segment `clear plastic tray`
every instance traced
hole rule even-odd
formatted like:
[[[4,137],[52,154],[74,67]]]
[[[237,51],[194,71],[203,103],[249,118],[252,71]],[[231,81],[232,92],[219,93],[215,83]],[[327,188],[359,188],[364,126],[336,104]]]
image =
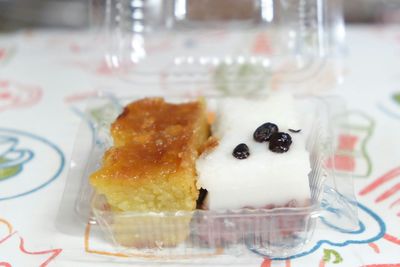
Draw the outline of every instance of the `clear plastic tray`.
[[[93,4],[104,2],[105,8],[93,9],[92,17],[105,31],[106,61],[132,90],[123,90],[117,95],[126,94],[128,98],[116,98],[106,94],[92,100],[82,115],[84,122],[78,133],[67,182],[57,221],[58,228],[66,234],[80,234],[81,223],[98,224],[114,250],[126,256],[153,258],[187,258],[221,254],[240,255],[251,253],[272,257],[285,258],[301,250],[311,238],[315,229],[327,226],[322,221],[344,229],[354,229],[358,224],[351,177],[338,176],[334,169],[325,167],[326,160],[331,159],[337,136],[334,117],[345,109],[338,99],[306,96],[295,98],[307,126],[307,143],[312,169],[309,179],[312,196],[309,206],[301,208],[285,207],[270,209],[223,211],[164,212],[160,213],[111,212],[103,196],[96,195],[88,180],[89,175],[98,168],[104,152],[111,144],[109,125],[121,111],[125,104],[136,99],[153,95],[162,96],[168,100],[181,102],[192,98],[183,96],[205,96],[209,109],[213,109],[221,95],[262,95],[278,89],[290,89],[298,95],[315,90],[325,89],[335,84],[340,75],[337,63],[343,48],[344,30],[341,12],[341,1],[295,0],[92,0]],[[128,245],[131,236],[142,238],[143,242],[139,248]]]
[[[149,257],[174,258],[200,257],[204,255],[226,254],[241,255],[247,252],[252,252],[271,257],[287,257],[302,249],[310,239],[316,227],[321,227],[320,220],[328,221],[345,229],[352,229],[357,226],[357,214],[355,208],[351,177],[338,177],[333,170],[327,168],[325,163],[332,154],[336,138],[335,126],[333,118],[337,111],[343,111],[343,107],[331,98],[309,97],[297,97],[295,102],[298,110],[302,115],[304,132],[307,137],[306,147],[310,154],[310,162],[312,170],[309,176],[311,199],[309,206],[300,208],[286,207],[270,209],[243,209],[231,211],[212,211],[198,210],[191,212],[162,212],[158,213],[118,212],[110,211],[104,197],[96,194],[88,181],[89,174],[99,168],[104,151],[113,144],[109,132],[109,126],[127,103],[142,97],[132,97],[119,99],[109,96],[102,96],[91,101],[84,115],[85,121],[79,131],[58,221],[62,223],[65,232],[69,232],[66,228],[79,222],[69,219],[68,210],[72,208],[81,222],[100,225],[106,239],[110,240],[116,250],[125,255]],[[223,98],[206,97],[209,111]],[[144,241],[139,247],[129,246],[129,241],[133,236]],[[166,97],[167,101],[183,102],[189,98],[177,97]]]
[[[212,93],[252,93],[260,90],[282,88],[310,90],[310,87],[332,87],[341,74],[336,60],[343,50],[344,30],[341,7],[341,1],[299,0],[155,0],[151,1],[137,0],[107,0],[104,12],[93,12],[94,21],[104,29],[107,48],[106,57],[109,66],[131,83],[140,84],[141,88],[148,90],[147,85],[161,84],[163,88],[171,90],[206,90],[212,87],[218,89]],[[320,78],[330,80],[330,84],[312,83]],[[105,2],[99,0],[93,2]]]

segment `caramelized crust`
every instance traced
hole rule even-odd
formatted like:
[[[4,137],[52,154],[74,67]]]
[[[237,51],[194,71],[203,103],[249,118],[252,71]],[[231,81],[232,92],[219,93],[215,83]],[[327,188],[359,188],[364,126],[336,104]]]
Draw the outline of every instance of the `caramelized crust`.
[[[194,102],[179,104],[166,103],[162,98],[146,98],[132,103],[125,107],[123,112],[111,126],[111,133],[116,146],[120,146],[129,143],[136,143],[173,142],[178,146],[183,146],[187,145],[191,138],[194,124],[199,118],[203,116],[204,108],[202,102]]]

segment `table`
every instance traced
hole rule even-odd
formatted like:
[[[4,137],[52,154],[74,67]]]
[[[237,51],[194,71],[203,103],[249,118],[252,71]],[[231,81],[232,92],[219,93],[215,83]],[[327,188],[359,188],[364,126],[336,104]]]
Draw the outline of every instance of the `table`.
[[[77,225],[74,234],[68,234],[68,230],[62,231],[55,224],[62,197],[71,160],[71,156],[81,119],[82,104],[99,90],[126,86],[126,82],[114,78],[102,60],[101,51],[88,45],[88,38],[84,33],[53,31],[22,31],[11,34],[0,34],[0,266],[115,266],[131,266],[129,260],[114,253],[106,247],[98,247],[94,228],[84,222]],[[332,233],[317,237],[310,249],[294,258],[281,261],[273,261],[256,256],[246,260],[227,256],[222,258],[180,262],[184,264],[246,265],[251,266],[362,266],[379,267],[400,266],[400,149],[400,54],[400,26],[349,26],[347,34],[348,47],[343,82],[336,88],[324,93],[339,95],[347,101],[349,118],[353,126],[357,126],[362,129],[355,134],[343,137],[342,145],[354,152],[354,160],[350,163],[345,161],[339,166],[344,172],[353,171],[360,220],[365,229],[345,235]],[[157,264],[136,259],[134,264],[153,265]],[[13,163],[7,163],[6,154],[14,158]],[[169,265],[179,265],[179,262],[170,261]]]

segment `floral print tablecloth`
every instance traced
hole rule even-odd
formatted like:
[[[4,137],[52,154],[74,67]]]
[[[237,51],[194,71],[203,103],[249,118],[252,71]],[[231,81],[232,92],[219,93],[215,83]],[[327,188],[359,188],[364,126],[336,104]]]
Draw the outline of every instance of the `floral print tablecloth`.
[[[110,90],[115,87],[129,87],[125,81],[115,78],[103,61],[102,51],[94,48],[85,33],[32,31],[22,31],[14,34],[0,34],[0,266],[116,266],[130,266],[133,262],[108,247],[99,245],[93,225],[81,223],[76,225],[73,234],[59,229],[56,225],[57,216],[71,162],[71,157],[78,128],[82,120],[82,104],[101,90]],[[347,34],[348,49],[345,63],[343,81],[328,93],[342,96],[347,102],[350,127],[348,133],[340,136],[335,157],[340,172],[353,172],[361,229],[350,233],[332,232],[315,237],[307,250],[288,259],[275,261],[255,255],[249,259],[241,259],[228,256],[184,262],[169,262],[170,265],[189,264],[266,266],[348,266],[391,267],[400,266],[400,55],[400,26],[375,26],[371,27],[349,27]],[[148,262],[137,259],[133,263],[153,266],[162,262]],[[326,75],[319,82],[329,82],[330,76]],[[254,46],[263,49],[263,44],[259,43]]]

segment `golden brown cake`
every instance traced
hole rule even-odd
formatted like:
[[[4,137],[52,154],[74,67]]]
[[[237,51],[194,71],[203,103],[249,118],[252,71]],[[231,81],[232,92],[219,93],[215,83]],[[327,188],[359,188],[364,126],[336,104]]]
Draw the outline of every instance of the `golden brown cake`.
[[[198,191],[196,187],[196,178],[195,161],[198,156],[200,148],[209,136],[209,127],[204,104],[200,101],[178,104],[166,103],[162,98],[147,98],[129,104],[111,126],[111,133],[115,145],[105,153],[101,168],[90,176],[90,181],[97,193],[105,196],[112,210],[117,211],[136,211],[141,212],[156,211],[190,211],[195,209],[198,196]],[[144,240],[143,235],[140,241],[128,236],[123,237],[123,233],[128,225],[128,221],[119,224],[115,230],[121,232],[120,239],[121,243],[134,245]],[[164,239],[165,244],[173,244],[183,237],[170,237]],[[131,233],[136,231],[129,229]]]

